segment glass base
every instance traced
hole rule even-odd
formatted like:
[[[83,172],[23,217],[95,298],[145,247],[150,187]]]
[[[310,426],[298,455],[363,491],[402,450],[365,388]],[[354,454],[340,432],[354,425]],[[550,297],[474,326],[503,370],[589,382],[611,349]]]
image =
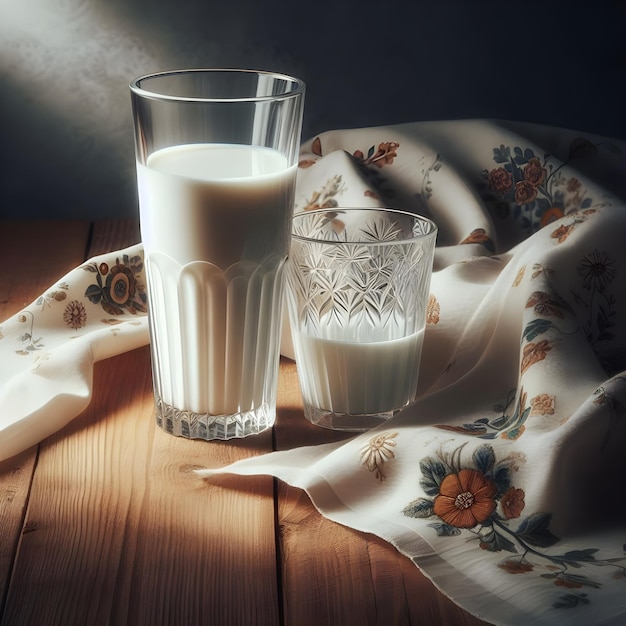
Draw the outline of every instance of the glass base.
[[[241,438],[261,433],[274,425],[276,412],[275,406],[267,403],[253,410],[231,415],[219,415],[201,414],[175,408],[157,398],[155,402],[156,412],[156,422],[163,430],[177,436],[194,439],[213,440],[226,440],[234,438]]]
[[[353,414],[337,413],[314,407],[305,404],[304,409],[305,416],[312,424],[334,430],[361,432],[369,430],[387,421],[400,410],[399,409],[386,412],[371,414]]]

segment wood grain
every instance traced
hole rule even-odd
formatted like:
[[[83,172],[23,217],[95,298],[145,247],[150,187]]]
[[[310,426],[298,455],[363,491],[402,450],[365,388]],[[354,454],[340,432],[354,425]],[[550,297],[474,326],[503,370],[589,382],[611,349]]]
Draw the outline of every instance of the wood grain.
[[[138,219],[132,219],[101,220],[97,221],[92,224],[89,246],[86,256],[90,257],[125,248],[140,242],[140,235]]]
[[[352,435],[315,428],[304,419],[295,363],[285,358],[281,362],[277,419],[275,429],[249,439],[224,442],[192,441],[171,436],[156,427],[152,397],[149,347],[145,347],[95,364],[92,400],[87,410],[49,439],[0,466],[0,598],[1,626],[198,625],[327,626],[359,624],[402,625],[476,625],[481,623],[445,598],[411,562],[380,538],[341,526],[321,516],[303,492],[267,477],[224,477],[201,480],[194,472],[194,468],[223,465],[254,454],[346,439]],[[129,246],[140,239],[136,220],[94,222],[0,223],[0,267],[12,269],[0,275],[0,320],[18,311],[85,258]]]
[[[48,287],[82,261],[90,224],[83,222],[42,222],[8,221],[2,220],[0,226],[0,324],[29,304]],[[0,464],[0,527],[2,534],[0,545],[0,614],[5,601],[10,577],[27,506],[30,486],[37,459],[37,448],[34,447]]]

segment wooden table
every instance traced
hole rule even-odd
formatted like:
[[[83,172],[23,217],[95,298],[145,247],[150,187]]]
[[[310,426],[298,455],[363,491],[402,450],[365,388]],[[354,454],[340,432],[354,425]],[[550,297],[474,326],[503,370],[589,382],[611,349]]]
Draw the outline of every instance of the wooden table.
[[[277,423],[271,431],[243,440],[212,442],[186,440],[167,434],[155,425],[148,346],[96,364],[94,376],[94,395],[89,407],[62,431],[0,465],[0,622],[1,626],[194,625],[328,625],[481,624],[438,592],[411,562],[380,538],[334,524],[320,515],[304,493],[270,477],[246,478],[230,476],[205,482],[193,473],[194,467],[217,466],[251,455],[346,437],[312,426],[304,419],[294,363],[286,359],[281,363]],[[95,222],[0,222],[0,321],[16,313],[58,279],[91,256],[130,245],[139,241],[138,226],[133,220]]]

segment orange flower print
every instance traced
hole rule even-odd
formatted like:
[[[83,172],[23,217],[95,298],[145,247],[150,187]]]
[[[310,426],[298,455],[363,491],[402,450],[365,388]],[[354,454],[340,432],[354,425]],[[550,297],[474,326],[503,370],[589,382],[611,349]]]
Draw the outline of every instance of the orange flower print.
[[[440,305],[435,296],[436,295],[430,294],[428,303],[427,307],[426,318],[426,324],[437,324],[440,319]]]
[[[573,193],[580,190],[582,186],[582,184],[579,179],[573,177],[568,179],[566,186],[567,191],[571,193]]]
[[[559,219],[564,216],[564,212],[561,207],[553,206],[546,210],[543,214],[541,218],[540,223],[541,227],[547,226],[549,224]]]
[[[380,195],[375,192],[371,190],[368,189],[364,191],[364,196],[366,197],[370,197],[375,199],[380,200]]]
[[[597,547],[591,546],[572,549],[566,544],[559,547],[560,539],[550,528],[553,512],[533,509],[529,513],[525,504],[525,491],[512,484],[513,473],[519,469],[518,463],[525,461],[525,456],[517,451],[499,459],[493,446],[484,443],[471,451],[472,469],[463,462],[464,469],[459,470],[462,452],[467,442],[453,448],[441,447],[435,456],[423,457],[419,460],[421,494],[401,510],[406,517],[422,520],[433,520],[426,525],[443,541],[449,541],[451,549],[465,545],[465,550],[478,549],[490,552],[502,574],[526,574],[539,593],[539,584],[571,589],[588,588],[589,594],[566,593],[555,599],[549,589],[544,587],[547,602],[551,603],[552,610],[576,607],[582,597],[585,604],[590,604],[592,590],[602,588],[605,583],[596,576],[599,567],[606,568],[608,577],[623,580],[626,576],[626,554],[602,558]],[[482,560],[482,555],[474,554],[475,559]]]
[[[317,156],[322,156],[322,152],[321,141],[319,137],[316,137],[312,143],[311,152]]]
[[[469,236],[464,239],[460,244],[478,244],[482,245],[486,248],[493,253],[495,251],[495,247],[492,239],[488,236],[486,231],[482,228],[477,228],[471,232]]]
[[[305,169],[310,167],[316,164],[317,161],[312,159],[303,159],[298,162],[298,167],[301,169]]]
[[[534,201],[537,196],[537,192],[536,187],[525,180],[523,180],[516,183],[515,188],[515,203],[522,205],[528,204]]]
[[[494,498],[497,492],[497,488],[494,482],[483,475],[480,471],[473,469],[462,469],[457,473],[449,474],[442,480],[439,490],[439,494],[434,498],[433,512],[446,523],[457,528],[471,528],[487,520],[495,512],[496,504]]]
[[[498,167],[490,171],[488,177],[488,185],[491,190],[499,194],[503,195],[512,189],[513,181],[512,174],[502,167]]]
[[[391,165],[397,156],[397,151],[400,145],[398,142],[394,141],[380,143],[375,153],[373,147],[369,151],[367,159],[361,150],[354,151],[353,156],[364,164],[367,165],[374,165],[381,168],[387,165]]]
[[[558,243],[562,243],[568,238],[572,231],[575,225],[571,224],[569,225],[561,225],[551,234],[551,238],[556,239]]]
[[[523,279],[525,272],[526,267],[525,265],[520,268],[513,282],[513,287],[518,287],[521,283]]]
[[[530,414],[534,416],[540,415],[542,416],[555,414],[555,399],[552,395],[545,393],[536,396],[530,400],[531,408]]]
[[[530,367],[534,364],[545,359],[548,353],[554,346],[547,340],[543,340],[536,343],[531,342],[524,346],[521,367],[521,372],[522,374]]]
[[[577,178],[566,177],[561,168],[564,164],[554,162],[551,154],[537,156],[531,147],[502,145],[493,148],[493,160],[497,165],[492,169],[482,169],[486,200],[491,203],[493,212],[501,218],[514,220],[530,235],[568,214],[576,213],[579,217],[582,211],[587,210],[594,204],[594,200]],[[555,237],[567,237],[570,232],[564,231]],[[518,205],[511,210],[513,204]]]
[[[544,181],[546,176],[546,170],[542,167],[538,157],[531,157],[523,172],[524,176],[524,180],[534,187],[541,185]]]
[[[570,589],[582,589],[584,585],[583,584],[580,579],[573,576],[569,576],[565,574],[560,574],[554,581],[554,585]]]
[[[474,230],[473,230],[471,234],[462,241],[461,240],[461,244],[479,243],[483,243],[490,240],[490,239],[486,233],[485,229],[479,228]]]
[[[517,558],[510,558],[504,560],[498,564],[498,567],[511,574],[527,573],[533,570],[534,566],[526,560]]]
[[[506,519],[512,519],[520,517],[525,505],[525,492],[521,489],[512,487],[506,491],[501,500],[502,511]]]

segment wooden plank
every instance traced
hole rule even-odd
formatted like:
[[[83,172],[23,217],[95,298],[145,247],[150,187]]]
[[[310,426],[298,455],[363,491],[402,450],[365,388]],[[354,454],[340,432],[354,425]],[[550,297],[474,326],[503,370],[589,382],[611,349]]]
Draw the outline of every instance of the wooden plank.
[[[93,223],[90,245],[88,252],[88,256],[90,257],[125,248],[140,242],[139,224],[138,219],[130,218],[128,219],[100,220]]]
[[[4,320],[29,304],[48,287],[84,260],[84,253],[89,231],[89,222],[59,221],[8,221],[0,220],[0,266],[3,270],[0,274],[0,320]]]
[[[29,304],[57,280],[82,261],[89,228],[88,222],[52,221],[48,222],[4,221],[0,222],[0,284],[0,324]],[[2,613],[14,560],[27,506],[30,486],[37,459],[37,446],[26,451],[0,464],[0,527],[2,535],[0,542],[0,618]]]
[[[270,478],[247,480],[226,477],[221,481],[202,482],[192,471],[194,467],[226,463],[270,447],[271,433],[255,438],[253,446],[243,442],[212,443],[175,438],[154,426],[148,347],[96,364],[94,399],[88,409],[68,426],[41,445],[40,457],[32,488],[26,524],[8,598],[3,624],[168,624],[278,624],[278,612],[274,534],[273,486]]]
[[[94,397],[88,409],[63,430],[42,443],[23,534],[2,624],[151,624],[246,624],[274,625],[279,623],[274,524],[273,482],[271,478],[202,480],[192,472],[195,467],[222,465],[243,457],[271,450],[271,431],[249,440],[216,443],[178,439],[155,426],[148,346],[96,364],[94,375]],[[130,243],[116,228],[96,224],[89,256]]]
[[[278,521],[280,532],[284,618],[285,626],[316,626],[320,624],[374,624],[381,625],[440,624],[463,626],[476,626],[483,623],[467,613],[438,591],[416,566],[388,543],[374,535],[359,532],[332,522],[320,515],[304,492],[279,482],[278,495]],[[346,439],[353,435],[330,431],[310,425],[303,416],[295,363],[285,360],[281,368],[281,408],[275,434],[277,450]]]

